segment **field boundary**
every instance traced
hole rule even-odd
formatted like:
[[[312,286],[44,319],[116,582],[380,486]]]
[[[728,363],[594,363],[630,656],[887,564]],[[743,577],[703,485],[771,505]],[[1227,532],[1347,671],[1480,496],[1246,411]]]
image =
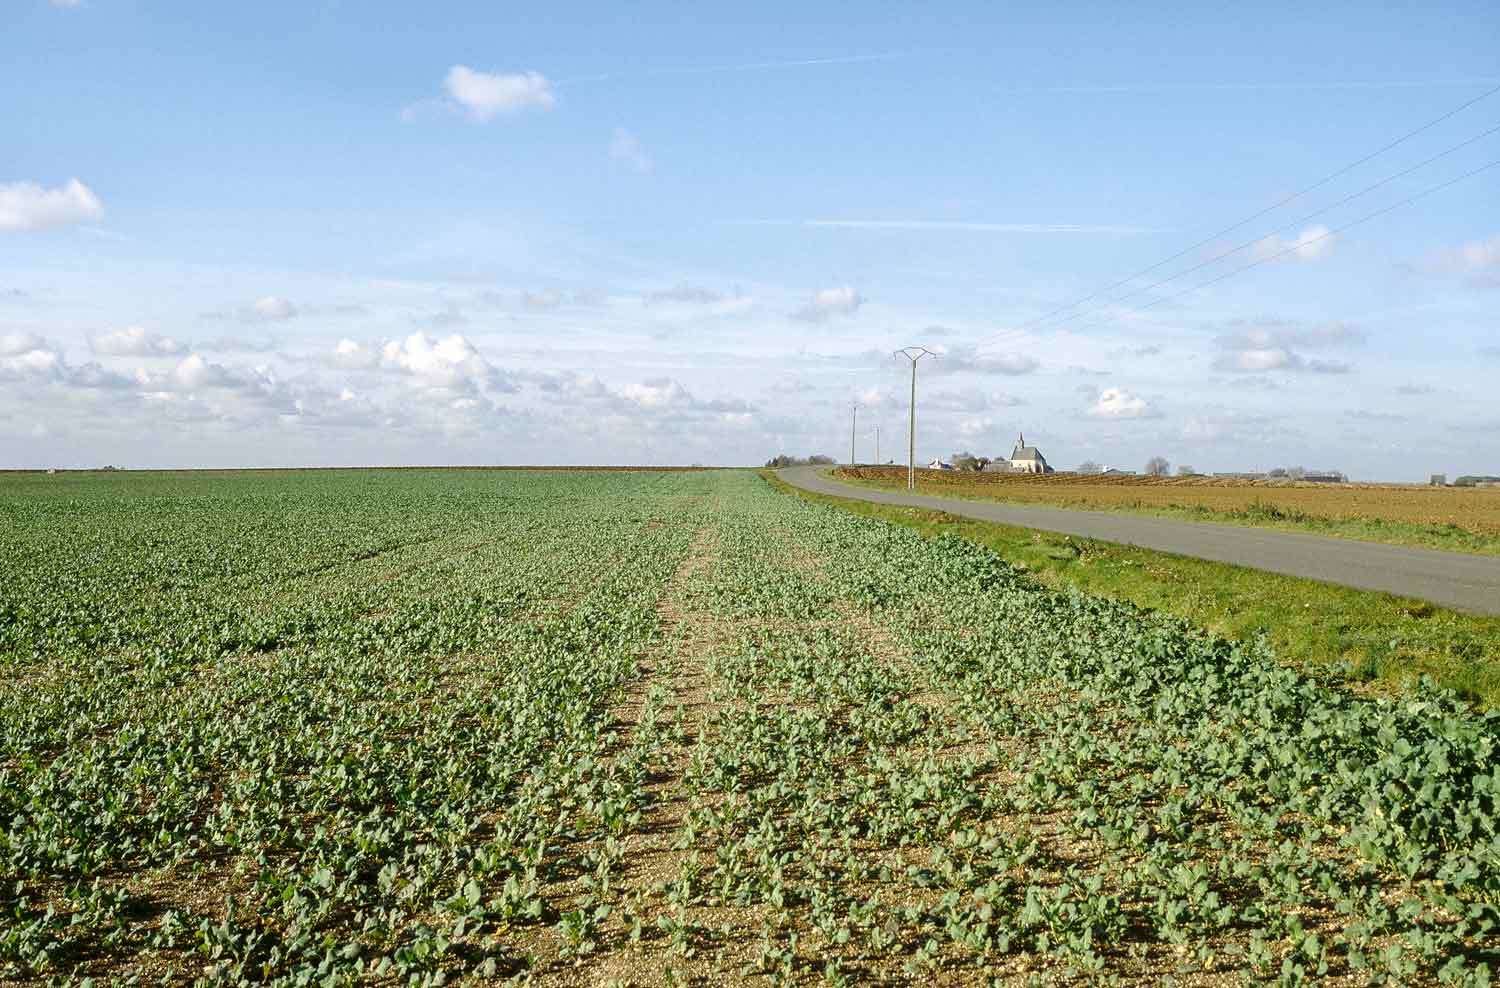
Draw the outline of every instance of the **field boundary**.
[[[1470,614],[1500,615],[1500,560],[1496,558],[1206,522],[1184,522],[1117,512],[1080,510],[986,502],[875,490],[841,483],[811,467],[777,470],[777,476],[792,486],[824,495],[940,511],[963,517],[1105,541],[1359,589],[1418,599]]]

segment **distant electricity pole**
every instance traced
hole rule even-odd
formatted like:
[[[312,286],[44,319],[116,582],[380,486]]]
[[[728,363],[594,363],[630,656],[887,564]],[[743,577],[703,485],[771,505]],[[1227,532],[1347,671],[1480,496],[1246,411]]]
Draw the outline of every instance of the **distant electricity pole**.
[[[851,442],[850,465],[855,465],[857,461],[856,453],[855,436],[857,417],[858,403],[851,403]]]
[[[879,425],[876,425],[874,430],[875,444],[875,463],[878,465],[882,463],[880,455],[880,429]]]
[[[917,364],[924,357],[938,357],[936,353],[919,346],[909,346],[896,351],[893,355],[905,357],[911,362],[911,391],[909,417],[909,448],[907,489],[915,490],[915,404]]]

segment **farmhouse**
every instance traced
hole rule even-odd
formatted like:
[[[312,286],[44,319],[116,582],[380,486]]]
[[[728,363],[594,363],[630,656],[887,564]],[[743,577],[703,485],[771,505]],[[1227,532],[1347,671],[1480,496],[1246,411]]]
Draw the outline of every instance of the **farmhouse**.
[[[1055,471],[1047,462],[1045,458],[1036,447],[1026,445],[1023,433],[1019,438],[1009,458],[996,458],[985,469],[990,472],[999,472],[1041,474],[1051,473]]]

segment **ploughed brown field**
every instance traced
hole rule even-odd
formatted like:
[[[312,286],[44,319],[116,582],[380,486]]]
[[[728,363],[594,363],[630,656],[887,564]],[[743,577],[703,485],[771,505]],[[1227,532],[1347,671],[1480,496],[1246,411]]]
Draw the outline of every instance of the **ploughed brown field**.
[[[1413,485],[1308,483],[1286,480],[1253,481],[1207,477],[1100,476],[1073,474],[1027,475],[919,470],[919,485],[931,492],[1078,508],[1109,509],[1187,509],[1231,516],[1257,516],[1266,521],[1315,519],[1395,523],[1425,527],[1450,527],[1500,537],[1500,488],[1443,488]],[[864,466],[839,468],[836,473],[841,479],[899,485],[905,481],[905,467]]]

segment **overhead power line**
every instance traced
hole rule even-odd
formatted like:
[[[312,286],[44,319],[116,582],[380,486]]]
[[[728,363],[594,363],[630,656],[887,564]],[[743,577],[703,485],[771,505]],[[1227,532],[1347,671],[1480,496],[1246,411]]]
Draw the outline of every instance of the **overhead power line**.
[[[1078,314],[1079,318],[1093,315],[1109,307],[1146,293],[1191,274],[1260,243],[1268,236],[1274,236],[1295,229],[1312,220],[1401,178],[1405,177],[1441,159],[1500,131],[1500,123],[1484,132],[1448,148],[1420,162],[1393,174],[1266,234],[1244,241],[1193,266],[1107,301],[1102,305],[1093,307]],[[1295,246],[1303,246],[1322,238],[1313,238]]]
[[[1500,165],[1500,159],[1495,159],[1470,171],[1416,193],[1403,199],[1374,211],[1315,237],[1295,243],[1283,249],[1172,294],[1162,296],[1146,304],[1130,309],[1125,315],[1138,314],[1156,306],[1218,283],[1263,264],[1273,261],[1311,245],[1322,241],[1473,177]],[[1097,320],[1077,327],[1082,328],[1098,324]]]
[[[1408,141],[1500,91],[1500,86],[1496,86],[1400,136],[1383,146],[1319,179],[1311,184],[1171,255],[1122,279],[1022,324],[1019,329],[1031,328],[1059,314],[1066,312],[1169,264],[1322,187],[1362,165]]]

